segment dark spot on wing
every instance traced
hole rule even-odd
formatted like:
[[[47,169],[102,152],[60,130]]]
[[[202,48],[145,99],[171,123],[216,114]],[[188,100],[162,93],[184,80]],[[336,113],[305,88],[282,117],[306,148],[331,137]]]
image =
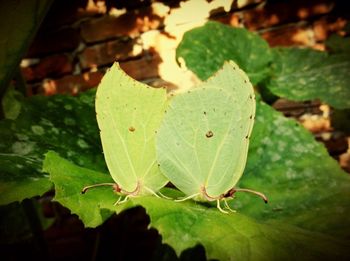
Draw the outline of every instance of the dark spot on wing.
[[[208,131],[205,135],[208,139],[209,138],[213,137],[213,135],[214,135],[212,131]]]
[[[130,132],[134,132],[135,130],[136,129],[132,126],[130,126],[129,129]]]

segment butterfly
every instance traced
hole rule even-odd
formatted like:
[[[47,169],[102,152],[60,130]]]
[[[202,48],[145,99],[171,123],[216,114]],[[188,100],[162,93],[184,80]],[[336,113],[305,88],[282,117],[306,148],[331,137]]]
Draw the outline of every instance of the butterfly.
[[[246,163],[249,145],[249,139],[253,128],[256,104],[253,87],[246,75],[233,61],[224,63],[223,68],[205,82],[189,91],[175,95],[171,100],[166,113],[157,134],[157,156],[162,173],[180,190],[187,196],[183,199],[193,199],[199,201],[217,201],[217,208],[221,211],[227,213],[221,208],[220,201],[224,201],[226,208],[230,209],[226,200],[233,197],[236,192],[241,191],[253,193],[261,197],[267,202],[266,196],[259,192],[248,189],[234,188],[242,176]]]

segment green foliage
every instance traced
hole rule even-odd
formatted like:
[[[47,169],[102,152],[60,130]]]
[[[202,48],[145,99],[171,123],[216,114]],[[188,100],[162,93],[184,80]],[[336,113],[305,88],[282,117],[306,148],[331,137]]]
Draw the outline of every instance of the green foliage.
[[[350,70],[350,60],[348,55],[330,55],[326,53],[309,49],[293,48],[273,48],[274,59],[273,70],[271,78],[266,85],[271,92],[278,96],[294,100],[302,101],[315,99],[319,99],[338,109],[350,108],[350,78],[348,73]]]
[[[103,173],[80,167],[60,157],[57,153],[50,151],[46,155],[42,170],[50,174],[50,178],[55,186],[55,200],[59,202],[64,206],[68,207],[74,214],[77,214],[87,227],[95,227],[103,223],[112,213],[111,211],[115,211],[114,203],[116,202],[117,198],[111,187],[103,187],[89,191],[82,195],[82,188],[88,185],[106,182],[113,182],[111,176]]]
[[[215,22],[209,22],[202,27],[197,28],[185,33],[182,41],[176,51],[177,59],[182,58],[186,61],[186,67],[193,71],[200,79],[204,80],[208,78],[221,68],[225,61],[231,60],[238,64],[241,69],[246,72],[253,84],[257,84],[267,77],[269,70],[269,64],[272,60],[272,56],[267,42],[261,38],[256,34],[241,28],[234,28]]]
[[[103,223],[114,211],[118,212],[137,205],[142,205],[150,216],[152,226],[162,234],[163,241],[174,247],[178,254],[185,249],[200,243],[205,247],[208,258],[266,259],[270,260],[291,259],[302,259],[309,260],[338,258],[343,260],[347,256],[349,228],[347,221],[350,211],[348,203],[350,180],[334,160],[328,156],[324,147],[315,141],[312,135],[292,120],[288,120],[261,101],[257,102],[256,121],[252,135],[246,170],[238,186],[257,189],[267,194],[270,200],[268,205],[262,204],[260,199],[242,194],[237,194],[237,198],[230,202],[232,208],[237,209],[238,213],[225,215],[221,213],[211,204],[201,204],[191,201],[179,203],[153,197],[136,197],[119,206],[113,206],[120,196],[114,193],[112,188],[99,188],[82,195],[80,190],[87,185],[112,181],[111,175],[107,175],[101,151],[93,108],[94,93],[87,93],[78,97],[61,96],[49,97],[34,97],[23,101],[20,114],[16,120],[6,120],[1,123],[3,138],[1,160],[6,159],[6,148],[8,152],[16,142],[31,142],[35,144],[34,149],[21,156],[15,155],[13,162],[0,165],[9,175],[16,177],[10,187],[2,174],[1,186],[15,191],[5,202],[41,194],[47,190],[51,183],[39,170],[43,154],[49,149],[57,151],[61,156],[54,152],[47,153],[43,169],[49,173],[56,190],[55,199],[79,216],[87,227],[95,227]],[[25,172],[31,165],[23,161],[24,168],[20,169],[17,161],[23,157],[27,159],[35,159],[37,163],[33,172]],[[34,173],[49,186],[45,188],[38,188],[35,181],[27,178]],[[82,139],[90,146],[81,148],[82,142],[78,139]],[[47,135],[37,135],[43,132],[35,125],[41,126]],[[172,191],[164,190],[164,194],[173,196]],[[73,120],[67,120],[68,115],[77,122],[73,125]],[[9,195],[7,190],[3,190],[2,195]]]
[[[77,98],[66,96],[57,96],[49,97],[37,96],[24,99],[21,105],[21,111],[15,120],[7,119],[0,122],[1,141],[0,144],[0,166],[1,176],[0,191],[1,195],[0,200],[0,204],[5,204],[42,194],[49,190],[52,185],[48,178],[48,175],[42,172],[42,161],[46,152],[50,149],[54,150],[78,164],[92,169],[105,171],[106,167],[101,153],[102,149],[98,140],[98,132],[93,104],[94,98],[94,93],[90,92],[82,95]]]
[[[315,141],[313,136],[295,122],[286,118],[261,101],[257,103],[256,120],[251,139],[246,169],[238,185],[242,187],[255,189],[266,193],[270,201],[268,205],[261,204],[260,199],[239,193],[229,204],[238,212],[225,215],[217,210],[213,204],[190,201],[180,203],[152,196],[132,197],[123,205],[113,206],[119,196],[110,188],[100,188],[81,194],[83,186],[104,182],[112,182],[112,177],[107,175],[94,112],[94,93],[90,92],[78,97],[61,96],[47,97],[38,96],[23,100],[15,110],[7,109],[9,117],[0,122],[1,139],[0,146],[0,203],[5,204],[42,194],[51,188],[53,181],[56,191],[55,200],[67,207],[81,219],[87,227],[95,227],[101,224],[113,213],[140,205],[145,208],[151,220],[151,225],[161,233],[164,242],[173,246],[178,254],[185,249],[201,243],[205,247],[208,258],[248,260],[348,260],[350,226],[348,222],[350,211],[350,179],[340,168],[336,161],[331,158],[323,146]],[[256,84],[268,77],[271,54],[264,41],[242,29],[238,30],[210,23],[206,27],[211,34],[203,36],[207,30],[194,29],[197,34],[193,45],[183,43],[177,55],[183,57],[188,67],[193,69],[202,79],[206,78],[219,68],[225,60],[233,59],[246,70]],[[347,98],[348,93],[342,89],[348,82],[345,76],[337,77],[348,65],[348,61],[340,55],[330,55],[314,51],[298,49],[274,49],[275,61],[269,81],[263,82],[272,90],[281,91],[287,85],[311,75],[322,80],[332,72],[336,86],[341,86],[340,93]],[[330,85],[326,80],[317,93],[310,89],[300,91],[301,99],[326,98],[324,94]],[[348,106],[348,102],[335,96],[327,101],[334,106],[342,108]],[[162,189],[167,196],[178,197],[178,192],[170,189]],[[139,103],[148,102],[145,92],[136,97]],[[311,68],[316,65],[320,67],[321,75]],[[192,38],[191,33],[186,33],[184,42]],[[221,31],[214,42],[210,36]],[[311,89],[317,85],[307,79]],[[41,170],[45,152],[44,173]],[[244,43],[237,43],[240,38],[245,39]],[[287,64],[288,59],[298,64]],[[231,41],[222,43],[227,36]],[[200,40],[205,39],[208,49]],[[264,59],[255,56],[260,54],[264,55]],[[128,122],[128,116],[120,119]],[[229,54],[238,50],[240,54]],[[297,70],[300,78],[294,76]],[[284,81],[285,85],[276,87]],[[254,63],[248,57],[256,59]],[[127,87],[123,92],[130,92]],[[284,91],[290,95],[291,90]],[[216,44],[212,49],[211,42]]]
[[[23,1],[0,1],[0,14],[1,20],[0,33],[4,38],[0,42],[0,97],[2,97],[19,64],[38,28],[49,7],[53,1],[51,0],[29,0]]]
[[[177,253],[198,243],[203,244],[209,258],[221,258],[256,259],[279,260],[280,258],[314,260],[322,258],[331,260],[335,255],[344,260],[347,254],[349,227],[346,221],[350,213],[350,207],[348,203],[350,180],[333,159],[329,157],[323,146],[315,141],[312,135],[292,120],[287,119],[260,100],[257,104],[256,122],[253,132],[246,171],[238,185],[260,190],[266,193],[271,201],[268,205],[261,204],[260,199],[240,194],[231,203],[232,207],[237,209],[238,213],[227,215],[221,213],[215,209],[215,205],[204,205],[190,201],[180,203],[153,197],[142,197],[132,198],[126,203],[119,206],[113,206],[119,196],[110,188],[93,189],[82,196],[81,190],[85,185],[112,181],[109,176],[77,166],[53,153],[48,153],[43,167],[49,173],[56,189],[56,200],[69,208],[81,218],[86,226],[98,226],[114,211],[118,212],[136,205],[143,205],[151,218],[151,225],[162,234],[164,242],[174,247]],[[296,249],[291,255],[290,248]],[[168,195],[169,189],[162,192]],[[338,239],[345,240],[342,244]]]
[[[327,43],[332,54],[309,49],[293,48],[276,48],[270,49],[265,41],[259,36],[244,29],[231,27],[215,22],[209,22],[205,25],[186,32],[177,49],[177,58],[184,59],[186,66],[202,79],[206,79],[219,69],[226,60],[233,60],[247,73],[253,84],[258,85],[258,89],[262,91],[263,97],[269,99],[274,98],[271,94],[292,100],[301,101],[319,99],[338,109],[350,108],[350,78],[348,73],[350,69],[349,48],[349,39],[336,36],[331,37]]]
[[[257,105],[256,119],[249,149],[247,165],[239,186],[244,187],[250,187],[266,193],[269,199],[269,204],[262,209],[255,207],[260,205],[260,200],[239,193],[236,200],[232,202],[233,207],[248,215],[261,220],[283,220],[289,223],[307,229],[332,234],[338,237],[347,238],[350,232],[350,228],[347,224],[346,220],[350,213],[349,197],[350,193],[350,177],[339,166],[338,162],[329,156],[323,145],[315,141],[313,136],[295,121],[284,117],[269,106],[260,101]]]
[[[98,226],[113,210],[119,212],[127,208],[140,205],[144,207],[151,219],[151,226],[157,229],[162,235],[163,243],[167,243],[173,247],[178,254],[185,249],[200,243],[205,247],[208,258],[215,258],[221,260],[235,259],[240,260],[296,260],[320,260],[345,259],[347,255],[349,244],[328,236],[305,230],[285,224],[276,222],[265,224],[238,213],[227,215],[223,214],[216,209],[190,201],[178,203],[171,200],[147,196],[132,198],[125,204],[115,207],[112,203],[118,199],[111,188],[104,188],[92,190],[82,196],[81,189],[88,182],[98,183],[103,182],[110,182],[110,177],[84,168],[79,167],[60,157],[56,153],[49,152],[44,163],[44,170],[49,171],[56,188],[56,200],[68,207],[82,219],[86,226]],[[172,194],[171,190],[167,189],[162,192],[167,195]],[[254,206],[263,212],[263,207]]]

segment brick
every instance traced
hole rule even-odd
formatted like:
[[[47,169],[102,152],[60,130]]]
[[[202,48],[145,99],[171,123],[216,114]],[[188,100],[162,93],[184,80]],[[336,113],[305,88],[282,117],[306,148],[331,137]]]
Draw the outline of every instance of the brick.
[[[39,31],[34,40],[27,53],[26,57],[38,57],[54,53],[72,51],[77,48],[80,42],[80,38],[79,31],[75,29],[71,28],[65,28],[57,31],[49,30],[39,30]]]
[[[243,20],[244,24],[247,28],[251,30],[255,30],[268,27],[277,25],[296,21],[305,20],[314,16],[325,14],[331,12],[334,6],[334,1],[328,0],[311,0],[307,1],[301,0],[293,0],[295,1],[268,2],[263,8],[259,8],[246,11],[243,14]]]
[[[348,21],[344,18],[339,17],[335,18],[328,17],[324,17],[314,22],[313,25],[314,36],[316,41],[323,41],[327,39],[331,34],[335,33],[339,33],[341,34],[345,26],[349,21]]]
[[[97,87],[103,77],[104,73],[103,71],[99,71],[95,72],[89,72],[77,75],[69,75],[59,79],[50,79],[46,80],[38,87],[34,87],[39,90],[29,90],[29,93],[37,93],[35,92],[43,93],[46,95],[51,95],[59,93],[71,94],[75,95],[82,91],[92,88]],[[161,58],[157,54],[149,53],[149,54],[139,59],[120,63],[121,68],[130,76],[135,79],[140,81],[143,80],[158,77],[158,66],[161,62]]]
[[[82,0],[72,0],[68,1],[54,1],[45,18],[41,26],[47,29],[56,29],[61,27],[65,25],[70,25],[84,18],[99,15],[103,11],[107,11],[98,7],[94,1]]]
[[[150,78],[155,78],[159,76],[158,67],[162,60],[159,55],[155,54],[149,53],[150,54],[142,57],[142,58],[135,60],[120,63],[121,68],[125,71],[128,75],[137,80],[144,80]]]
[[[57,54],[59,55],[54,55],[43,58],[38,64],[29,67],[21,68],[22,73],[26,81],[29,82],[37,81],[49,77],[56,78],[65,74],[72,73],[73,67],[70,59],[67,55],[61,54]]]
[[[85,48],[83,52],[79,55],[80,63],[83,69],[94,68],[109,64],[116,60],[121,61],[141,55],[142,52],[141,47],[137,50],[137,48],[133,49],[136,41],[129,38],[128,40],[124,41],[118,40],[105,42],[101,44],[98,44]]]
[[[144,32],[158,28],[162,24],[163,18],[153,14],[150,8],[134,11],[130,11],[124,14],[117,17],[106,15],[101,18],[96,19],[92,19],[88,21],[83,23],[81,27],[81,33],[84,40],[88,43],[92,43],[106,40],[124,36],[135,37]]]
[[[103,72],[98,71],[96,72],[90,72],[77,75],[69,75],[59,79],[49,80],[45,80],[40,86],[38,92],[46,95],[63,94],[71,94],[75,95],[81,92],[98,86],[104,74]]]
[[[314,42],[311,30],[305,26],[301,26],[293,25],[292,26],[282,27],[262,33],[261,36],[268,42],[271,47],[278,46],[295,46],[300,45],[309,46],[313,46]]]

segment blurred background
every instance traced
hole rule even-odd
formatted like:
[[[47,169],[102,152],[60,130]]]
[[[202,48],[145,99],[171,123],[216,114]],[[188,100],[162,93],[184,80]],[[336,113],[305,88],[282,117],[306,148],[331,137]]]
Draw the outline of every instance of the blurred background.
[[[325,48],[324,41],[333,33],[344,35],[347,30],[346,26],[349,19],[349,13],[346,7],[346,1],[318,0],[303,1],[299,0],[290,1],[274,0],[267,1],[259,0],[203,0],[181,1],[175,0],[163,1],[141,0],[119,1],[74,0],[70,1],[54,1],[30,46],[21,64],[21,70],[28,87],[28,94],[43,93],[47,94],[62,93],[74,93],[94,87],[98,84],[104,72],[115,60],[120,62],[123,69],[132,77],[155,86],[166,86],[170,88],[185,88],[193,84],[193,75],[178,66],[175,57],[175,50],[186,31],[204,24],[207,19],[218,21],[236,27],[244,27],[261,35],[272,46],[306,46],[321,50]]]

